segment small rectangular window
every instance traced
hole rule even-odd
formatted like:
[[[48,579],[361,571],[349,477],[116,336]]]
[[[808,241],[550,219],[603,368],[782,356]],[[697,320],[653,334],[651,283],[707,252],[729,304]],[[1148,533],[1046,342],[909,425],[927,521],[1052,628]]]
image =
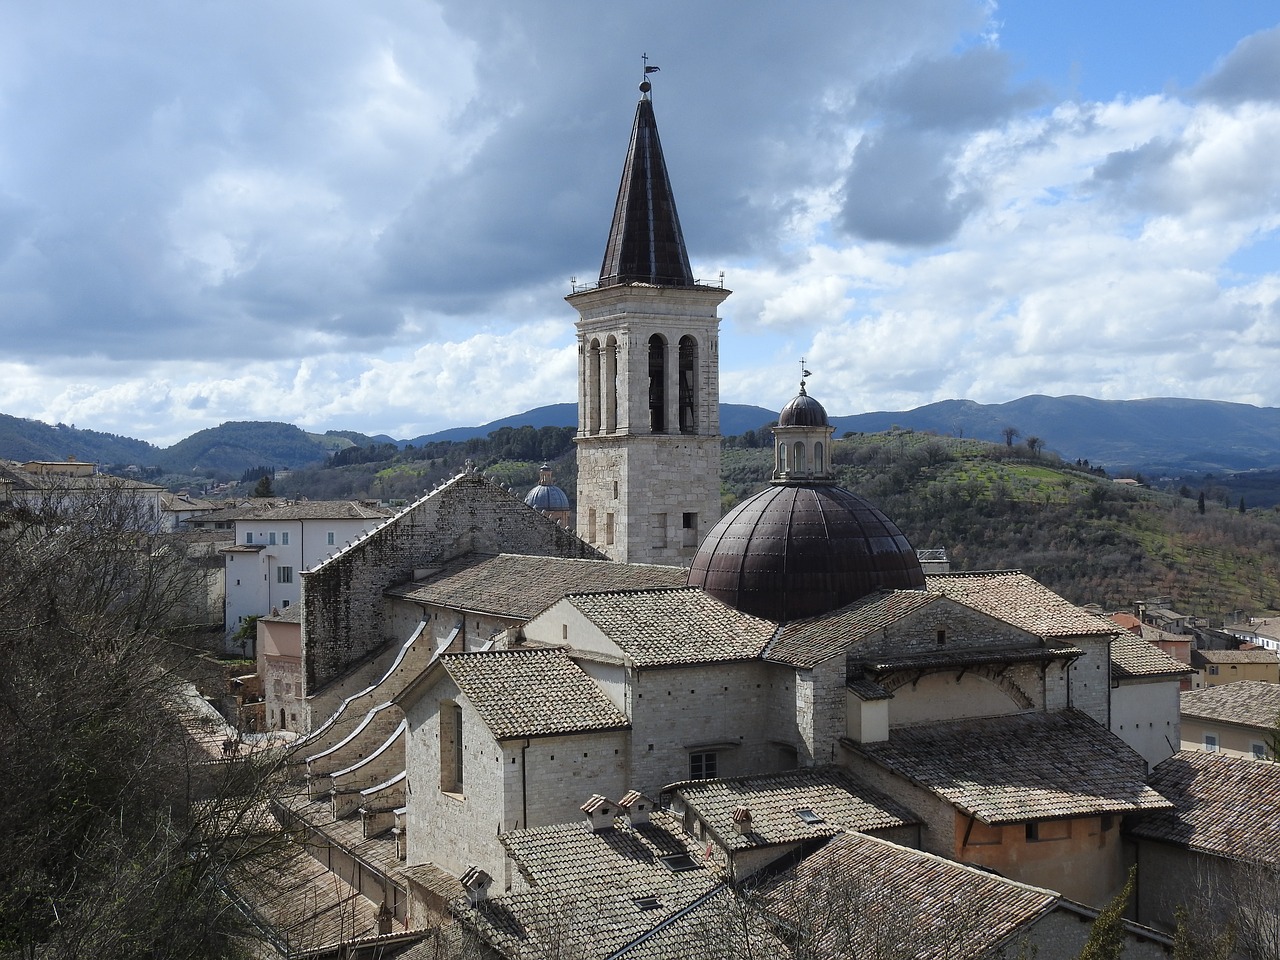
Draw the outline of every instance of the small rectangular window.
[[[279,566],[277,569],[277,582],[281,584],[288,584],[293,582],[293,566]]]
[[[1266,747],[1263,743],[1254,742],[1251,746],[1252,755],[1255,760],[1265,760],[1267,755]]]
[[[690,754],[690,778],[695,780],[706,779],[714,779],[717,775],[717,754],[713,752],[699,752]]]
[[[276,534],[274,531],[268,533],[268,545],[275,545],[277,541],[276,538]]]
[[[252,545],[254,542],[254,535],[252,531],[250,531],[245,533],[245,545]]]
[[[797,816],[805,823],[809,825],[817,825],[825,822],[824,818],[809,808],[801,808],[794,811]]]
[[[611,512],[606,513],[605,536],[605,542],[608,546],[614,543],[614,514]]]
[[[281,545],[289,545],[289,533],[286,531],[280,533],[281,541],[280,539]]]
[[[683,546],[688,547],[696,547],[698,544],[698,514],[695,512],[684,512],[682,517],[683,537]]]
[[[335,545],[336,539],[336,535],[334,531],[328,531],[326,534],[326,541],[327,545],[331,546]]]
[[[1219,667],[1215,664],[1211,664],[1208,668],[1209,675],[1216,676],[1219,674]]]
[[[1204,733],[1204,752],[1218,752],[1219,743],[1217,735],[1210,733]]]

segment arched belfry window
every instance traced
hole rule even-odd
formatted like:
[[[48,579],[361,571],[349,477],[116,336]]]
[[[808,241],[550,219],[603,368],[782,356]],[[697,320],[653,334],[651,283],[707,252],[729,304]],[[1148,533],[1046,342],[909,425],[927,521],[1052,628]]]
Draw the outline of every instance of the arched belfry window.
[[[803,473],[805,470],[805,451],[804,444],[800,441],[794,442],[794,459],[793,470],[798,473]]]
[[[679,343],[679,428],[681,433],[692,434],[697,432],[697,384],[696,380],[698,356],[698,344],[692,336],[683,336]]]
[[[588,367],[588,377],[586,401],[588,409],[588,419],[587,428],[589,434],[599,434],[600,428],[601,348],[598,340],[592,340],[589,348]]]
[[[614,336],[610,336],[607,341],[605,349],[604,380],[604,428],[607,433],[616,433],[617,425],[617,396],[618,392],[617,377],[618,343]]]
[[[667,344],[660,335],[654,334],[649,338],[649,358],[648,356],[650,430],[654,433],[666,433],[666,392]]]

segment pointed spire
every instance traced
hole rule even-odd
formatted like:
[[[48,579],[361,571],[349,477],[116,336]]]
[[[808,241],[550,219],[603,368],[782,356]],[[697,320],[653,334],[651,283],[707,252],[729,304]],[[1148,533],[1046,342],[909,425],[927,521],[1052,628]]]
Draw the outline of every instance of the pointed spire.
[[[600,286],[636,282],[667,286],[692,286],[694,281],[665,164],[646,80],[641,89],[644,94],[638,103],[631,138],[618,193],[613,220],[600,273]]]

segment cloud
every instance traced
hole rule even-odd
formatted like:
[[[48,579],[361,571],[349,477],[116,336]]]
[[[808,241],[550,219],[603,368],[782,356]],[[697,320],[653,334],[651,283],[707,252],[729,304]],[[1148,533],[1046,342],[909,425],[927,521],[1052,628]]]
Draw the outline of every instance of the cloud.
[[[1196,87],[1193,93],[1205,99],[1224,104],[1238,104],[1250,101],[1280,102],[1280,26],[1243,38]]]

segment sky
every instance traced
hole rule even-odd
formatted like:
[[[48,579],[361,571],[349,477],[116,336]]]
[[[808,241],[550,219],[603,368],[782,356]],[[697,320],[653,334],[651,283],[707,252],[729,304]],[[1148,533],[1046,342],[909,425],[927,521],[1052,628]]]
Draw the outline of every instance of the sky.
[[[734,290],[721,309],[721,400],[780,408],[796,391],[801,357],[812,374],[808,389],[835,415],[906,409],[946,398],[998,403],[1035,393],[1121,399],[1173,395],[1280,407],[1280,11],[1274,1],[860,0],[856,3],[656,0],[643,4],[477,0],[94,2],[0,4],[0,413],[138,437],[163,446],[226,420],[271,420],[405,438],[576,399],[576,350],[569,284],[598,274],[647,52],[659,128],[695,275]]]

